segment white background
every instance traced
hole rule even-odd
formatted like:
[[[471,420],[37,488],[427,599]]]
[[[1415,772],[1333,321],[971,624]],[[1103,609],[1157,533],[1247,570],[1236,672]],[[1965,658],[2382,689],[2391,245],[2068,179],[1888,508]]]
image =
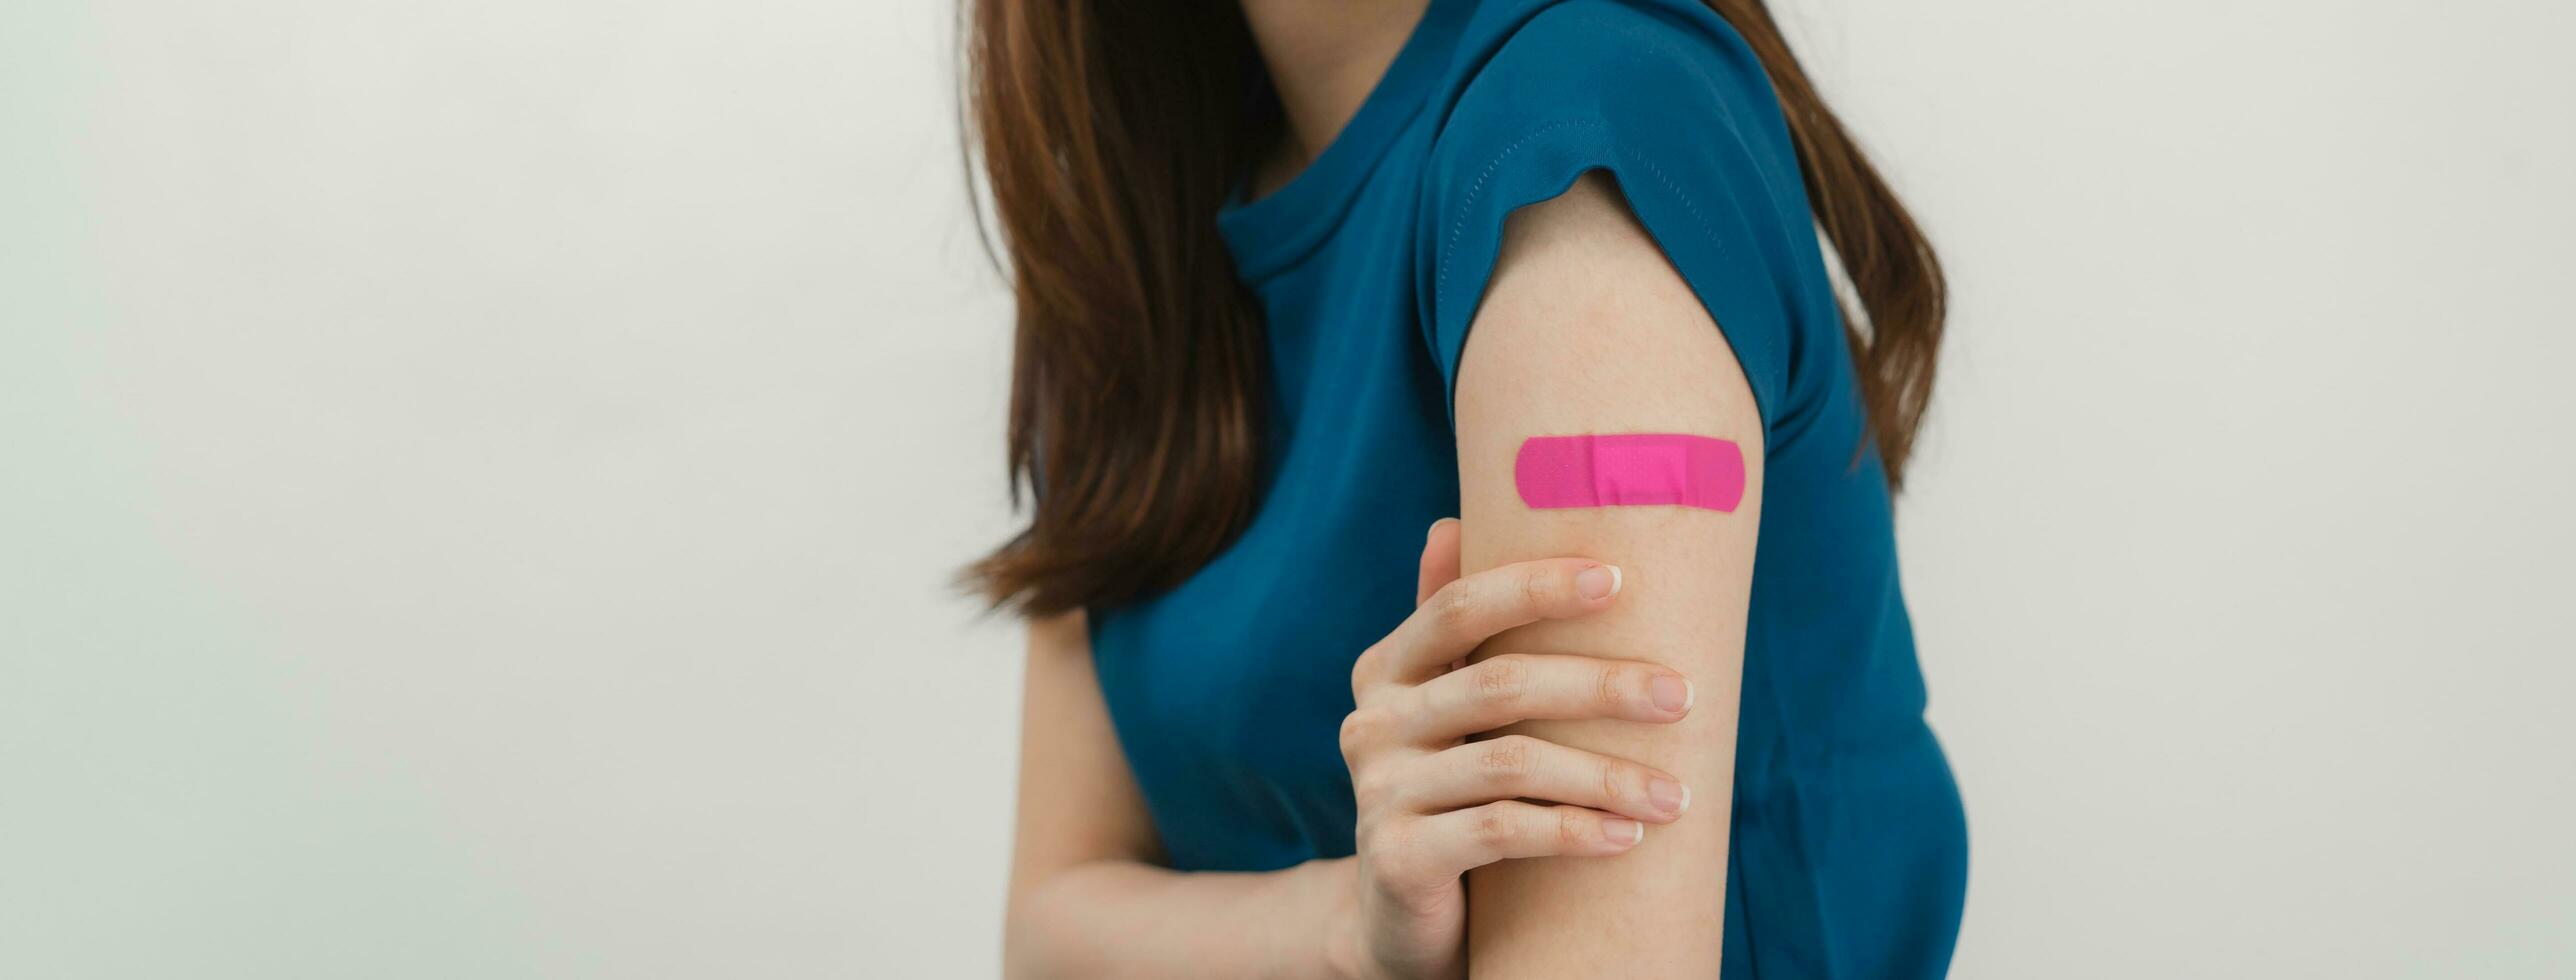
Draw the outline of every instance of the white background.
[[[1018,634],[947,588],[952,571],[1010,528],[999,462],[1009,306],[968,222],[953,121],[951,8],[944,2],[21,0],[0,12],[0,975],[16,977],[973,977],[993,974],[1011,797]],[[2576,17],[2553,3],[1800,1],[1782,11],[1811,63],[1943,247],[1958,297],[1935,422],[1901,518],[1906,576],[1940,729],[1964,786],[1975,841],[1959,977],[2545,977],[2576,971],[2576,648],[2569,516],[2576,65],[2562,50]]]

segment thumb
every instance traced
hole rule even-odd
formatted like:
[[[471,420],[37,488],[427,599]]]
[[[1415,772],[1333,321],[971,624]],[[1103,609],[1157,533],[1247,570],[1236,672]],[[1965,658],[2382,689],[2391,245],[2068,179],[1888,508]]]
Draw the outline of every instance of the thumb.
[[[1438,590],[1461,575],[1460,543],[1462,535],[1462,522],[1456,517],[1445,517],[1433,523],[1429,529],[1420,559],[1416,601],[1417,606],[1426,601]]]

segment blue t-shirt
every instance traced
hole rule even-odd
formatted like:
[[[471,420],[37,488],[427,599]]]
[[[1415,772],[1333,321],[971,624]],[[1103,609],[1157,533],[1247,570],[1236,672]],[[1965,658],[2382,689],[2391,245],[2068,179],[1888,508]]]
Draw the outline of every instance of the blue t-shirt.
[[[1691,0],[1437,0],[1347,128],[1289,185],[1219,215],[1237,269],[1266,313],[1270,377],[1264,491],[1256,516],[1232,546],[1176,589],[1131,604],[1090,610],[1097,672],[1121,742],[1175,868],[1261,871],[1353,853],[1355,810],[1336,730],[1353,705],[1348,673],[1357,654],[1410,614],[1419,549],[1428,523],[1458,512],[1459,486],[1449,401],[1461,350],[1513,209],[1559,195],[1587,170],[1604,169],[1730,341],[1761,411],[1767,457],[1744,661],[1724,927],[1726,977],[1929,977],[1945,972],[1963,903],[1965,824],[1949,768],[1922,715],[1926,700],[1899,584],[1889,501],[1786,125],[1756,56],[1723,20]]]

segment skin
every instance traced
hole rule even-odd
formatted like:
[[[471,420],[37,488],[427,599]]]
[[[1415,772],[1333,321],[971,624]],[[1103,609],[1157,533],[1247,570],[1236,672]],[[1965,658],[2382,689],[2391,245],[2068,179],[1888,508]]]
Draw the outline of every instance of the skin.
[[[1274,148],[1253,181],[1253,191],[1262,194],[1285,183],[1325,148],[1358,109],[1399,52],[1427,6],[1427,0],[1242,0],[1241,8],[1277,90],[1287,124],[1286,142]]]
[[[1461,364],[1456,404],[1463,517],[1427,532],[1414,615],[1354,661],[1355,709],[1340,733],[1358,804],[1358,855],[1262,874],[1170,872],[1099,693],[1079,613],[1032,623],[1024,709],[1019,811],[1005,949],[1006,974],[1016,977],[1561,977],[1568,976],[1713,977],[1718,973],[1734,735],[1747,601],[1761,501],[1762,431],[1751,395],[1724,336],[1636,221],[1607,177],[1595,173],[1558,198],[1516,212]],[[1531,436],[1610,432],[1693,433],[1738,441],[1748,462],[1746,499],[1733,514],[1664,506],[1537,511],[1520,504],[1510,473],[1518,444]],[[1299,133],[1282,156],[1312,155],[1349,116],[1395,51],[1422,3],[1248,1],[1246,10]],[[1384,31],[1373,63],[1334,53],[1333,31]],[[1697,787],[1684,808],[1674,787]]]
[[[1502,730],[1654,766],[1706,791],[1685,819],[1653,830],[1634,852],[1613,860],[1544,859],[1493,865],[1470,876],[1470,955],[1476,977],[1592,976],[1605,961],[1619,963],[1622,977],[1715,977],[1718,968],[1742,654],[1763,485],[1764,434],[1750,390],[1722,333],[1619,198],[1614,183],[1596,172],[1558,199],[1521,211],[1507,225],[1505,248],[1462,358],[1457,401],[1466,569],[1470,573],[1542,555],[1577,553],[1615,560],[1628,574],[1619,605],[1596,616],[1531,624],[1483,645],[1483,657],[1574,651],[1659,665],[1693,678],[1699,699],[1689,716],[1667,726],[1607,720],[1535,720]],[[1621,507],[1542,511],[1525,508],[1512,485],[1512,460],[1520,442],[1532,435],[1658,431],[1706,435],[1738,442],[1747,465],[1746,495],[1734,513],[1677,507]]]

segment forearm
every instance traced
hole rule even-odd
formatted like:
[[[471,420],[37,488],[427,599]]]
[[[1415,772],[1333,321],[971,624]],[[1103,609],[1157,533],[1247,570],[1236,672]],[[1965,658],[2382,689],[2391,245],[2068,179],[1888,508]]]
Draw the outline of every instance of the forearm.
[[[1350,862],[1342,860],[1308,862],[1285,870],[1262,873],[1177,872],[1125,859],[1090,861],[1054,872],[1016,895],[1010,911],[1005,953],[1006,974],[1016,980],[1067,978],[1264,978],[1329,980],[1339,975],[1336,918],[1348,914]]]
[[[1032,622],[1023,716],[1020,808],[1005,936],[1005,973],[1012,978],[1330,978],[1328,943],[1347,934],[1355,877],[1349,861],[1312,862],[1270,873],[1183,873],[1150,863],[1163,849],[1118,742],[1092,666],[1087,629],[1080,613]]]

